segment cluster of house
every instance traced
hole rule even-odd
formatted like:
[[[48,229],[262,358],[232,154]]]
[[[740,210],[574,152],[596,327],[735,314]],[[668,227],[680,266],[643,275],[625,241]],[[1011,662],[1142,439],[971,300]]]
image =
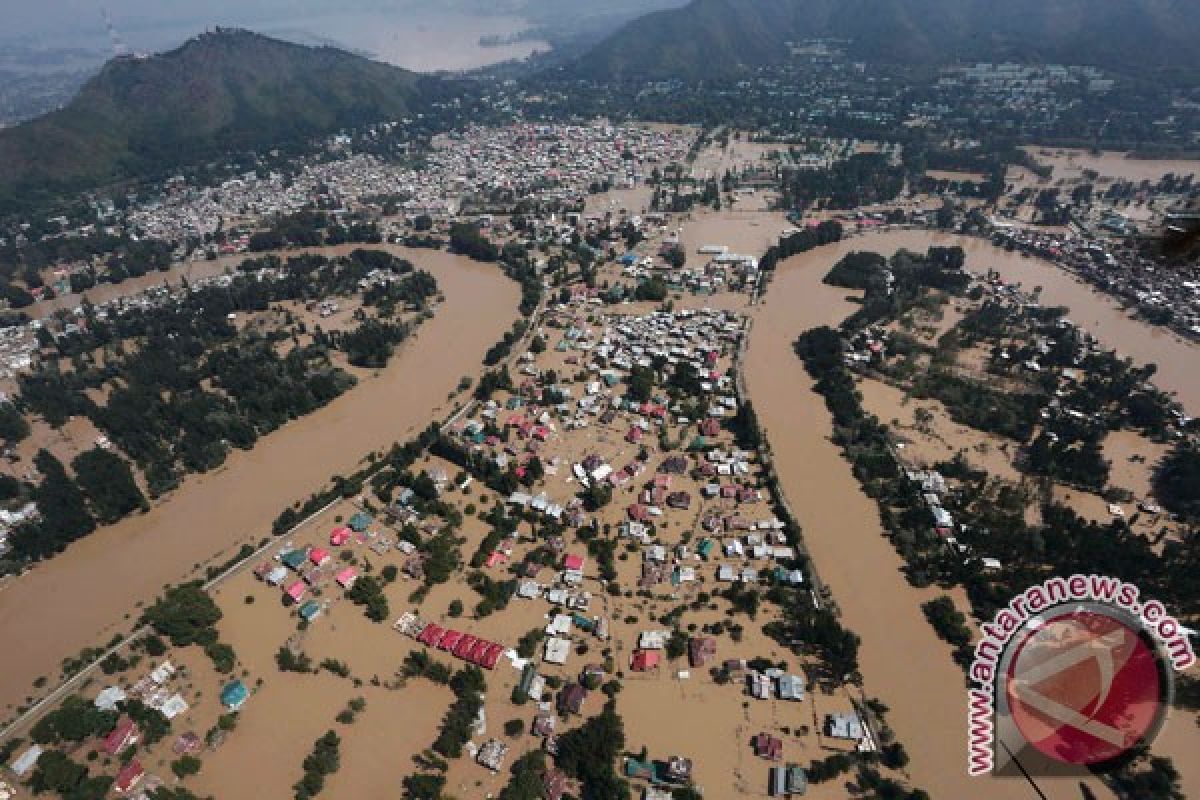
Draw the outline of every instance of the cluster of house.
[[[110,686],[101,690],[93,700],[94,707],[101,711],[119,713],[122,703],[134,699],[159,712],[168,720],[172,720],[189,710],[189,705],[179,692],[169,687],[176,675],[176,667],[169,661],[163,661],[128,687]],[[147,776],[144,768],[136,757],[123,763],[114,777],[113,790],[119,795],[148,798],[153,790],[163,784],[156,776]],[[113,727],[99,741],[95,749],[110,758],[117,758],[141,740],[142,732],[135,720],[121,713]],[[9,766],[18,779],[24,779],[32,772],[44,751],[40,745],[33,744],[22,752]],[[192,732],[180,736],[174,744],[176,753],[195,752],[201,748],[200,739]],[[137,796],[131,793],[140,786]]]
[[[330,532],[329,547],[319,546],[294,547],[288,542],[269,560],[261,561],[254,569],[254,574],[267,585],[281,589],[284,603],[295,607],[301,618],[309,622],[319,617],[326,607],[315,598],[306,599],[309,592],[333,582],[346,591],[352,588],[358,577],[358,569],[352,565],[338,565],[330,548],[340,548],[352,545],[366,545],[379,554],[385,554],[392,546],[390,540],[370,528],[373,521],[369,515],[359,512],[352,516],[347,525],[339,525]]]
[[[1200,276],[1194,268],[1163,269],[1154,258],[1149,257],[1134,244],[1124,245],[1075,232],[1053,233],[1015,226],[993,220],[993,240],[996,244],[1055,262],[1103,290],[1143,309],[1151,309],[1169,317],[1172,328],[1188,336],[1200,336]],[[1119,228],[1112,218],[1101,219],[1101,224]]]
[[[661,131],[633,125],[597,125],[513,125],[502,127],[476,127],[438,137],[419,169],[387,162],[372,155],[347,153],[335,158],[312,159],[291,175],[245,173],[214,187],[194,188],[179,180],[167,185],[161,197],[129,214],[128,225],[147,236],[172,241],[214,233],[236,221],[291,213],[313,205],[319,198],[340,208],[351,208],[368,198],[391,195],[402,197],[401,209],[412,214],[449,215],[457,212],[465,200],[480,203],[498,195],[578,205],[597,181],[622,189],[644,183],[654,165],[681,161],[690,149],[696,133],[686,130]]]
[[[489,640],[456,630],[445,628],[439,625],[422,621],[416,612],[406,612],[393,625],[394,629],[426,646],[446,652],[461,660],[489,670],[494,669],[505,650],[504,646]]]
[[[618,258],[622,275],[639,281],[659,277],[671,291],[687,291],[699,296],[711,295],[724,290],[752,289],[759,281],[758,257],[730,252],[728,247],[723,245],[702,245],[696,252],[703,257],[703,263],[698,266],[676,266],[675,251],[683,247],[677,232],[670,232],[659,240],[657,249],[651,254],[644,252],[646,245],[639,245]]]

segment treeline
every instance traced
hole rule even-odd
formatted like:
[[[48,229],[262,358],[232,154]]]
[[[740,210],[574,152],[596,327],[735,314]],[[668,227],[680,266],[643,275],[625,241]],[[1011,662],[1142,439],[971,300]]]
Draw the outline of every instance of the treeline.
[[[412,334],[413,322],[386,319],[401,308],[422,309],[438,291],[434,277],[387,253],[359,250],[345,257],[302,256],[283,262],[274,257],[247,260],[229,284],[190,291],[172,305],[129,310],[103,318],[86,304],[80,332],[44,342],[57,353],[44,356],[42,366],[20,378],[20,403],[57,428],[74,415],[88,416],[144,472],[151,495],[159,495],[176,487],[183,473],[208,471],[222,464],[230,448],[250,449],[261,436],[330,402],[354,385],[355,378],[332,364],[330,352],[343,349],[352,365],[378,369],[388,363],[397,344]],[[305,329],[298,323],[293,331],[239,331],[233,314],[266,310],[275,302],[290,300],[302,302],[357,293],[363,280],[370,284],[363,301],[379,309],[381,317],[361,316],[359,327],[345,332],[314,331],[312,343],[301,345],[295,334]],[[145,503],[122,461],[93,452],[74,466],[101,522],[111,522]],[[55,551],[64,538],[90,531],[80,528],[73,532],[58,531],[34,558]],[[94,392],[110,388],[103,406],[93,399]],[[18,425],[5,424],[10,436],[22,433]],[[281,345],[290,339],[292,346],[281,354]]]
[[[1043,399],[1039,394],[1005,391],[993,388],[978,381],[961,377],[943,368],[934,367],[914,382],[913,395],[921,399],[932,398],[941,402],[954,421],[976,429],[1024,442],[1028,440],[1039,421]]]
[[[315,741],[312,752],[304,759],[302,765],[304,773],[302,778],[293,786],[294,800],[309,800],[321,792],[324,787],[326,777],[338,771],[340,767],[340,737],[331,730]]]
[[[253,253],[281,249],[291,246],[304,247],[330,246],[352,243],[377,244],[382,242],[382,235],[377,225],[360,217],[351,217],[345,225],[334,215],[321,211],[305,210],[277,218],[266,231],[256,232],[249,237],[248,247]]]
[[[820,223],[813,228],[807,228],[781,239],[779,243],[768,248],[760,260],[759,265],[761,270],[769,272],[774,270],[780,260],[814,249],[814,248],[839,241],[843,235],[843,228],[838,221],[827,220]]]
[[[814,207],[825,207],[833,209],[850,209],[890,201],[904,189],[905,171],[902,166],[892,165],[889,156],[879,153],[860,153],[834,163],[830,168],[810,170],[800,169],[785,173],[781,187],[783,207],[803,210]]]

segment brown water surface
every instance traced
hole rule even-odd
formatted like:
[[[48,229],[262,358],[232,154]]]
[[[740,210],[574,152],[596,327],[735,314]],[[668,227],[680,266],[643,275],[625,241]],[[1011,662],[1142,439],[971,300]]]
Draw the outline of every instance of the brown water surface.
[[[477,372],[483,352],[503,334],[516,314],[518,288],[497,269],[439,251],[414,251],[387,247],[435,274],[446,300],[383,371],[359,378],[361,384],[328,406],[265,437],[253,451],[232,453],[222,468],[210,474],[189,477],[182,487],[150,511],[100,530],[20,578],[0,586],[0,640],[6,649],[0,674],[0,702],[6,707],[20,703],[39,674],[56,680],[61,659],[131,627],[138,603],[151,600],[165,585],[194,577],[199,565],[221,554],[223,561],[241,544],[268,535],[273,519],[283,508],[320,488],[333,475],[354,470],[366,454],[410,437],[447,411],[447,397],[462,376]]]

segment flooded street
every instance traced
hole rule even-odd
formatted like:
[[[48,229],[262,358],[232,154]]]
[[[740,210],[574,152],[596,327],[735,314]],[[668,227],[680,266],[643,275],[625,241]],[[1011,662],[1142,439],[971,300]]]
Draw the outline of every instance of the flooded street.
[[[87,646],[102,644],[114,633],[128,630],[137,614],[136,604],[151,600],[164,585],[194,577],[205,562],[228,558],[243,542],[255,542],[268,533],[277,513],[321,487],[332,475],[352,471],[366,455],[409,437],[448,411],[447,397],[462,376],[477,373],[483,353],[506,331],[515,316],[519,290],[497,267],[473,263],[441,251],[388,249],[434,274],[446,299],[435,314],[400,351],[387,368],[374,375],[360,373],[359,385],[326,407],[267,436],[250,452],[234,451],[220,470],[193,477],[149,512],[101,530],[71,546],[66,552],[0,588],[0,638],[7,644],[0,683],[0,700],[7,711],[22,702],[37,676],[57,680],[60,659]]]

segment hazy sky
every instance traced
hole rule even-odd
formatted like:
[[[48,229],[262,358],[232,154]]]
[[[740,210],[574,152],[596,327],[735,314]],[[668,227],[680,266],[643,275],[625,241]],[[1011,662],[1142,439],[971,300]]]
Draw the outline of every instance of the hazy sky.
[[[422,7],[426,9],[444,4],[429,0],[199,0],[54,0],[0,0],[3,22],[0,34],[7,37],[16,35],[42,37],[70,36],[105,33],[101,9],[108,9],[118,30],[131,33],[170,27],[174,28],[193,27],[200,29],[218,24],[244,25],[294,16],[307,16],[340,11],[386,11],[409,12]]]
[[[119,31],[130,34],[166,28],[204,28],[219,24],[244,25],[340,12],[415,13],[424,16],[442,11],[478,13],[518,14],[527,6],[586,14],[613,9],[647,11],[667,5],[680,5],[686,0],[0,0],[0,38],[33,36],[39,38],[105,34],[101,9],[106,7]]]
[[[246,28],[306,44],[331,44],[367,54],[398,65],[420,70],[465,69],[498,60],[524,57],[537,43],[485,51],[477,45],[481,34],[512,34],[532,24],[554,20],[584,27],[601,26],[600,17],[627,19],[667,5],[681,5],[687,0],[0,0],[0,47],[27,44],[38,50],[78,47],[90,53],[82,58],[97,65],[114,52],[103,19],[107,11],[126,50],[134,53],[162,52],[205,30],[221,25]]]

